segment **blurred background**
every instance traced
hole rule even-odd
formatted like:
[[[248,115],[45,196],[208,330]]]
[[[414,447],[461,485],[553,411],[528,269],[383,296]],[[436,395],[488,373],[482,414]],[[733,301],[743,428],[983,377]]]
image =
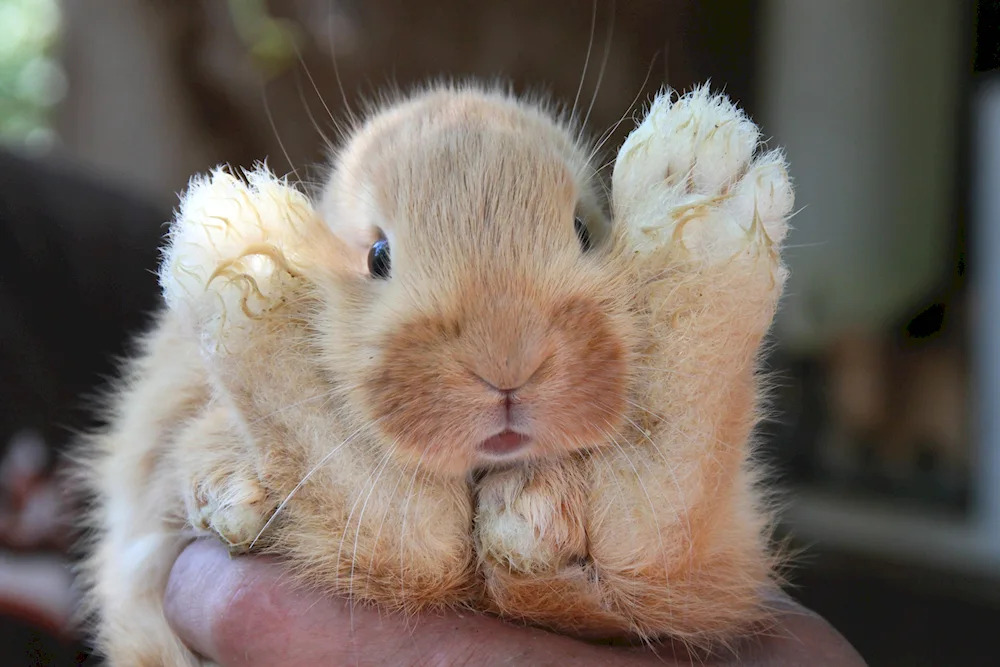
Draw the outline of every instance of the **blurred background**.
[[[956,0],[598,0],[414,1],[392,0],[0,0],[0,424],[0,666],[93,664],[69,620],[74,600],[67,563],[68,508],[61,502],[57,459],[75,431],[95,423],[87,399],[104,384],[158,297],[153,275],[160,235],[189,176],[223,162],[245,166],[265,157],[272,168],[309,182],[339,119],[390,81],[403,87],[432,77],[501,76],[520,90],[545,90],[570,104],[578,93],[593,134],[610,131],[609,158],[632,125],[613,126],[665,84],[682,90],[708,78],[748,110],[774,144],[786,147],[798,193],[788,256],[793,271],[768,363],[776,378],[775,416],[766,426],[763,448],[789,498],[781,529],[805,550],[792,574],[792,593],[833,623],[873,666],[997,665],[992,633],[1000,622],[1000,256],[1000,3]]]

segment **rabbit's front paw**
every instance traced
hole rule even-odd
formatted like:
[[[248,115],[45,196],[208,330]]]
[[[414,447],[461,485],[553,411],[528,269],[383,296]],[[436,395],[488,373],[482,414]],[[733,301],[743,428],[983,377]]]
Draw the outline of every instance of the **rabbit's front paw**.
[[[576,466],[553,463],[514,468],[488,473],[478,485],[477,496],[476,534],[479,557],[482,562],[500,567],[507,571],[526,575],[555,570],[586,555],[586,539],[583,514],[585,508],[586,488]]]
[[[558,461],[549,461],[532,466],[490,473],[479,485],[476,524],[476,544],[489,608],[503,617],[526,622],[558,632],[581,637],[618,636],[623,629],[622,622],[609,607],[598,569],[591,559],[586,525],[591,504],[587,461],[576,457]]]
[[[275,505],[275,500],[262,483],[257,471],[254,451],[236,426],[236,421],[228,408],[218,406],[209,410],[192,423],[186,437],[179,438],[180,456],[187,486],[183,489],[188,523],[196,532],[214,533],[234,552],[246,551],[259,537]]]
[[[189,522],[196,530],[213,533],[234,553],[246,553],[259,538],[272,508],[269,495],[257,480],[249,478],[245,471],[235,474],[220,470],[194,484],[189,500]]]
[[[712,94],[707,87],[700,87],[676,100],[669,91],[657,97],[642,123],[631,133],[619,152],[613,179],[616,220],[625,220],[632,245],[638,255],[649,255],[667,247],[710,264],[718,264],[740,254],[765,252],[771,255],[785,237],[794,196],[781,151],[758,152],[761,132],[745,113],[722,94]]]

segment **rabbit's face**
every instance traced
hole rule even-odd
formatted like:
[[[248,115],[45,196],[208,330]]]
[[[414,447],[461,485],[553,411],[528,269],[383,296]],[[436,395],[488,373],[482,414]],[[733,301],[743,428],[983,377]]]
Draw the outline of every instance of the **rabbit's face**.
[[[587,177],[586,156],[566,130],[536,108],[523,106],[504,97],[470,93],[437,93],[400,106],[374,120],[346,147],[325,197],[324,212],[333,229],[353,246],[355,270],[336,283],[323,337],[333,373],[343,385],[347,402],[398,458],[448,474],[464,474],[476,468],[531,457],[557,456],[610,441],[620,427],[628,402],[633,328],[621,287],[622,274],[607,247],[607,226],[593,182]]]

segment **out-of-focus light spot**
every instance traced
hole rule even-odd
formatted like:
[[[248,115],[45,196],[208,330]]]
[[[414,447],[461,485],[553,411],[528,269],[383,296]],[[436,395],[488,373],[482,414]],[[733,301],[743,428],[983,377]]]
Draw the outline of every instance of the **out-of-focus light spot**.
[[[0,34],[4,35],[0,43],[0,58],[5,59],[10,58],[25,48],[29,35],[29,25],[30,17],[25,10],[24,2],[0,1]]]
[[[24,150],[30,154],[41,155],[50,152],[56,144],[57,137],[51,129],[42,127],[37,127],[27,132],[23,140]]]
[[[59,102],[65,94],[67,85],[65,74],[60,66],[51,58],[41,56],[32,59],[24,65],[17,79],[15,86],[16,94],[23,99],[42,106],[51,106]]]
[[[55,106],[66,96],[67,80],[61,65],[54,57],[54,49],[61,35],[62,19],[59,0],[0,0],[0,143],[20,145],[23,149],[35,152],[48,150],[57,139],[50,126],[50,116]]]

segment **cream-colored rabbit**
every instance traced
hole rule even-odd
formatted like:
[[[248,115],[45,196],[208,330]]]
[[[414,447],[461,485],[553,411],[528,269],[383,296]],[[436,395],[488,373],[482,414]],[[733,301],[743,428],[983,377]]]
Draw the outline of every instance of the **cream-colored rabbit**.
[[[786,278],[779,254],[793,200],[781,153],[759,151],[759,130],[729,101],[703,87],[681,97],[660,95],[618,153],[608,220],[590,150],[564,121],[539,104],[473,85],[432,87],[385,105],[358,126],[335,159],[327,186],[315,202],[261,168],[240,180],[221,171],[193,181],[181,203],[161,267],[165,307],[113,399],[110,428],[87,441],[81,475],[93,497],[91,554],[83,571],[100,647],[115,667],[199,665],[163,620],[162,594],[171,562],[193,534],[215,532],[235,550],[278,554],[299,582],[404,613],[436,606],[468,606],[577,636],[670,636],[696,643],[733,640],[768,615],[761,597],[773,582],[770,517],[752,459],[752,433],[762,408],[756,360]]]

